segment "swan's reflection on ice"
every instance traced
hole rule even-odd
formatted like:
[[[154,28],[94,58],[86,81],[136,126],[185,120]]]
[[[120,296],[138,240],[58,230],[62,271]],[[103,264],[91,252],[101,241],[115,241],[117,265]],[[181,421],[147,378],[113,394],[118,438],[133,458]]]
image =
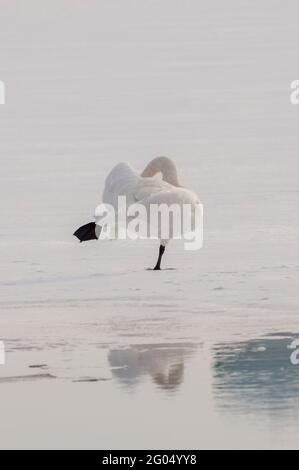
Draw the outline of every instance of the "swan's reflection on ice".
[[[289,347],[295,338],[299,338],[299,334],[285,333],[275,333],[259,339],[227,344],[219,344],[214,348],[213,367],[213,374],[214,378],[213,389],[217,405],[230,412],[270,412],[270,414],[294,411],[299,402],[299,365],[292,365],[290,358],[292,351]]]
[[[184,376],[185,360],[195,352],[196,346],[192,344],[174,344],[147,344],[130,346],[129,348],[109,350],[108,359],[113,376],[124,385],[128,387],[134,387],[148,375],[159,388],[170,391],[175,391],[184,380]]]

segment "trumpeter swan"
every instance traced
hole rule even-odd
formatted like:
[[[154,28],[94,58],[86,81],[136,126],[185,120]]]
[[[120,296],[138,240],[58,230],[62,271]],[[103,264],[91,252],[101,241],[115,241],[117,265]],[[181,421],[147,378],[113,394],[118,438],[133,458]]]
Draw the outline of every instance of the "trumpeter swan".
[[[197,195],[193,192],[181,186],[178,181],[177,170],[173,161],[166,157],[158,157],[149,162],[141,175],[136,171],[127,163],[120,163],[113,168],[106,179],[102,198],[103,204],[109,204],[117,210],[118,196],[126,196],[127,207],[137,203],[144,205],[147,209],[153,204],[161,205],[162,204],[174,204],[183,205],[188,204],[194,207],[200,204]],[[101,228],[95,222],[91,222],[77,229],[74,234],[81,242],[94,239],[98,239]],[[160,270],[162,257],[163,256],[168,239],[160,239],[159,255],[154,270]],[[157,173],[162,173],[162,179],[154,178]]]

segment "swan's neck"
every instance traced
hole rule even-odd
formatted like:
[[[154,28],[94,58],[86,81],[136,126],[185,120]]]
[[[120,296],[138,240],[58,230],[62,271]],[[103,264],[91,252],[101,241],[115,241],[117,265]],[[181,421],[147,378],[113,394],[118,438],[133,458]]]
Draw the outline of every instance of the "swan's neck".
[[[143,177],[151,177],[160,172],[162,173],[163,180],[175,186],[180,186],[178,181],[177,170],[175,165],[172,160],[166,157],[158,157],[149,162],[149,163],[144,170],[141,175]]]

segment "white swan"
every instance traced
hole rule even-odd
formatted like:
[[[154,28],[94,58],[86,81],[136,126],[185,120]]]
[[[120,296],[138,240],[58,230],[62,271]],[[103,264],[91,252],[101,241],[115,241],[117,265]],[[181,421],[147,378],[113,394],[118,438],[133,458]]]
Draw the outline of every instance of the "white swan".
[[[118,196],[126,196],[127,206],[138,203],[144,205],[147,209],[153,204],[165,204],[170,205],[175,204],[182,205],[189,204],[193,208],[200,204],[199,199],[194,192],[180,186],[178,179],[176,167],[172,160],[166,157],[158,157],[149,162],[141,175],[136,171],[127,163],[120,163],[113,168],[106,179],[102,198],[103,204],[110,204],[117,212]],[[79,228],[74,234],[80,241],[80,242],[93,239],[98,239],[101,228],[94,221]],[[160,241],[159,254],[154,270],[161,270],[161,261],[168,240],[164,239]],[[162,173],[162,179],[158,179],[154,177],[158,173]],[[97,208],[95,214],[97,216]]]

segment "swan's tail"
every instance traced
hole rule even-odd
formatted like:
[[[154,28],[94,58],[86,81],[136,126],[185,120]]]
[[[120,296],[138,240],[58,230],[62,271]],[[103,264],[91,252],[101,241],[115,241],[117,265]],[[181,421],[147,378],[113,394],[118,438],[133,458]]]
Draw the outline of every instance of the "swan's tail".
[[[98,229],[99,228],[96,224],[95,222],[91,222],[87,224],[82,226],[75,231],[73,235],[77,237],[80,241],[81,242],[96,239],[98,239],[97,232],[96,228]]]

